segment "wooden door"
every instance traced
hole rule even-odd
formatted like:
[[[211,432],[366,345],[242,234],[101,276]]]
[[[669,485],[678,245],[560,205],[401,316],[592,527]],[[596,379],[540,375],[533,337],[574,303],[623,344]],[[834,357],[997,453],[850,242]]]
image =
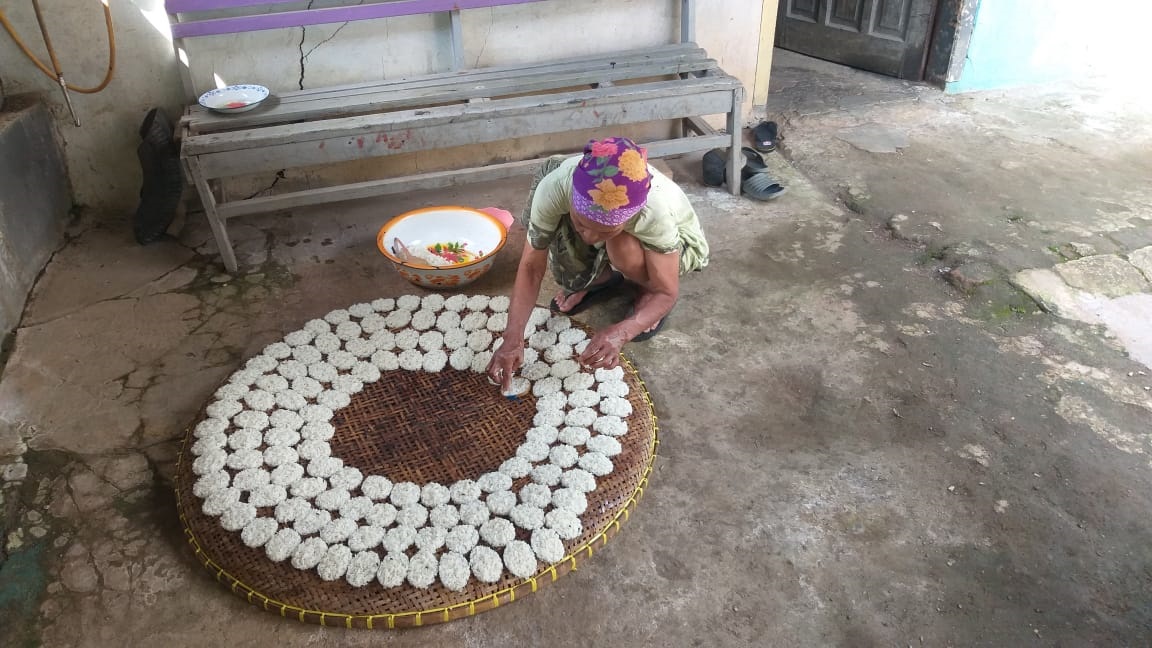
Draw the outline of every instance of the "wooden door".
[[[922,80],[937,0],[781,0],[776,45],[781,48],[854,67],[904,79]]]

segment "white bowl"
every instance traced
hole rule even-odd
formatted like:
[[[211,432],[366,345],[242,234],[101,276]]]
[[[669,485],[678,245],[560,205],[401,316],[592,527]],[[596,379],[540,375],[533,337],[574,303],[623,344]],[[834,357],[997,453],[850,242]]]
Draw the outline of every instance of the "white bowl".
[[[254,109],[270,95],[268,88],[258,85],[243,84],[245,85],[234,85],[223,88],[208,91],[201,95],[198,101],[201,106],[217,112],[228,113],[238,113]]]
[[[442,206],[417,210],[397,216],[382,227],[377,236],[378,249],[390,260],[400,275],[415,285],[435,289],[447,289],[470,284],[491,269],[496,253],[506,244],[507,231],[495,217],[475,209],[456,206]],[[393,251],[397,238],[410,250],[418,250],[437,243],[456,242],[464,244],[467,250],[477,255],[477,259],[467,263],[445,266],[437,266],[399,258]]]

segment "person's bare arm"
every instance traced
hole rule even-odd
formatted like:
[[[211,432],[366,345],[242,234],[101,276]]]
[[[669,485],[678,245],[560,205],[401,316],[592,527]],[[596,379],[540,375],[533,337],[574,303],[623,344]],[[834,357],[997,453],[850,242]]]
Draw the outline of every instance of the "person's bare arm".
[[[487,374],[494,381],[500,383],[502,390],[509,391],[513,376],[523,363],[523,333],[535,304],[547,267],[549,251],[536,249],[526,243],[521,257],[511,297],[507,325],[503,337],[503,343],[493,356],[488,367]]]
[[[613,368],[619,364],[619,354],[623,345],[638,335],[652,328],[668,314],[678,299],[679,283],[679,253],[663,254],[645,249],[645,262],[648,273],[648,282],[631,315],[623,321],[598,331],[580,357],[580,362],[589,368]]]

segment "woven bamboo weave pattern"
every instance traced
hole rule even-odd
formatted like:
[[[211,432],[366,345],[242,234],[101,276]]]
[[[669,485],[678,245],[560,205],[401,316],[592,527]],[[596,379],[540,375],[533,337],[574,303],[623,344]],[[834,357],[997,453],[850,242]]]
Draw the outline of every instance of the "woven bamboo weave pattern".
[[[333,422],[339,432],[331,441],[333,455],[369,474],[385,474],[394,482],[409,481],[420,484],[434,481],[446,484],[496,470],[503,461],[514,454],[536,412],[534,403],[524,400],[514,402],[503,399],[482,374],[448,371],[437,373],[392,371],[354,396],[350,405],[339,411]],[[469,394],[468,399],[453,398],[452,394]]]
[[[198,558],[220,582],[252,603],[286,617],[327,625],[378,628],[421,626],[466,617],[515,600],[558,578],[603,546],[629,516],[643,492],[656,448],[657,425],[646,389],[635,369],[628,363],[625,374],[633,409],[613,473],[597,479],[597,489],[587,494],[588,508],[581,518],[584,534],[564,543],[568,558],[553,566],[541,565],[536,578],[521,579],[508,575],[497,583],[485,584],[473,578],[463,591],[453,592],[437,584],[425,590],[406,585],[386,590],[376,582],[356,589],[342,580],[325,582],[316,573],[269,560],[263,550],[245,547],[238,533],[223,530],[217,518],[203,514],[190,486],[196,481],[187,452],[182,453],[176,480],[178,505],[188,539]],[[515,453],[537,410],[532,396],[509,402],[480,374],[449,369],[438,373],[391,371],[353,397],[350,404],[336,412],[332,454],[367,474],[382,474],[394,481],[450,483],[491,471]],[[521,478],[512,487],[517,491],[529,478]],[[518,538],[527,541],[528,533],[518,529]]]

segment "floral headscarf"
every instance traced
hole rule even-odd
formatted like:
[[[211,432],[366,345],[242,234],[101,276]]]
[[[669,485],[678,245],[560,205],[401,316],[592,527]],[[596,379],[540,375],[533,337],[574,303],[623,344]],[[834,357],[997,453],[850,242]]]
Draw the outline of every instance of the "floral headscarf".
[[[573,201],[575,209],[580,215],[599,224],[614,227],[624,223],[634,216],[645,206],[651,182],[647,161],[647,152],[627,138],[609,138],[604,140],[589,142],[573,176]]]

